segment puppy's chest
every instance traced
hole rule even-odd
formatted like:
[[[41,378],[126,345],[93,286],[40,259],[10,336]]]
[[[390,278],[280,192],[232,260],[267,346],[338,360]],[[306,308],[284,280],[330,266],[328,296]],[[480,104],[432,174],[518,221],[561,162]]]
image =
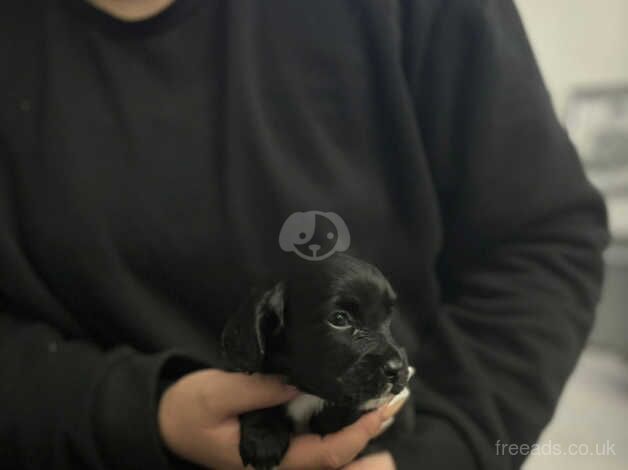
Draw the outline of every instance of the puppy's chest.
[[[314,395],[306,394],[302,394],[284,406],[288,417],[292,420],[294,427],[295,433],[304,433],[310,431],[310,422],[313,416],[317,415],[322,412],[326,405],[326,401],[321,398]]]
[[[355,421],[361,415],[367,410],[359,408],[335,405],[324,400],[320,397],[308,394],[303,394],[284,406],[286,414],[293,423],[293,429],[296,434],[309,433],[314,433],[323,435],[335,432]]]

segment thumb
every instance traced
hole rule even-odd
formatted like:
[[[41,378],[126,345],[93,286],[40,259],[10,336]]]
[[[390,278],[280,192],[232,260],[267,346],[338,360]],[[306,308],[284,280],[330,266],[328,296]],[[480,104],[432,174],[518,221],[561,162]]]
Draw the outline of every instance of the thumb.
[[[232,373],[224,372],[222,377],[213,389],[217,403],[212,405],[223,417],[237,415],[257,409],[273,407],[295,398],[299,393],[298,389],[283,382],[280,377],[271,375],[257,374],[250,375],[242,373]]]
[[[340,468],[353,460],[364,448],[372,438],[376,436],[381,429],[384,422],[384,417],[380,411],[374,411],[364,415],[352,424],[334,433],[328,434],[322,437],[314,434],[306,434],[294,438],[281,465],[283,470],[300,470],[312,468]]]

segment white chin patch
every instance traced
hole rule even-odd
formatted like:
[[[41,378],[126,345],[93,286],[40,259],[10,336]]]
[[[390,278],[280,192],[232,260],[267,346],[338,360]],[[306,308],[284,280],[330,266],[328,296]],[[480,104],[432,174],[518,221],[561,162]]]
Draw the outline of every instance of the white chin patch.
[[[395,395],[388,393],[374,399],[369,400],[360,405],[359,409],[363,411],[368,411],[373,410],[385,405],[391,406],[395,403],[405,399],[410,395],[410,391],[408,387],[404,387],[401,392]]]
[[[301,394],[286,405],[286,412],[293,422],[296,433],[303,433],[308,431],[309,427],[309,422],[312,416],[319,413],[324,407],[326,403],[323,399],[317,396],[308,394]]]
[[[317,396],[303,393],[285,405],[287,414],[294,423],[296,434],[304,433],[309,431],[309,422],[312,417],[322,411],[326,404],[325,400]],[[359,409],[363,411],[369,411],[390,403],[391,404],[407,397],[410,392],[406,386],[401,392],[396,395],[390,393],[392,386],[389,384],[384,392],[381,396],[367,401],[360,405]],[[414,375],[415,370],[411,365],[408,369],[409,380]]]
[[[390,391],[393,386],[389,384],[384,392],[380,396],[373,399],[368,400],[360,405],[359,409],[363,411],[368,411],[376,409],[384,405],[388,404],[392,404],[397,401],[404,399],[408,396],[410,392],[408,388],[406,387],[400,392],[396,395],[391,394]],[[415,371],[414,367],[410,366],[408,368],[408,380],[413,377]]]
[[[360,405],[358,409],[365,411],[369,411],[380,407],[389,402],[394,396],[390,392],[392,385],[388,384],[384,392],[378,397],[368,400]]]
[[[363,411],[368,411],[376,409],[382,406],[391,401],[394,395],[390,394],[386,394],[376,398],[368,400],[360,405],[359,409]]]

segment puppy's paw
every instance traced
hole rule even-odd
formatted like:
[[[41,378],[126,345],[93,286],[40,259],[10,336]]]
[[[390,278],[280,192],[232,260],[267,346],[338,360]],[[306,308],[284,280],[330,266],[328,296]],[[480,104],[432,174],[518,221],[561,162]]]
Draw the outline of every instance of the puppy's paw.
[[[239,450],[244,466],[250,465],[256,470],[271,470],[277,467],[288,449],[291,433],[291,425],[282,410],[273,408],[251,412],[240,416],[241,433]]]
[[[242,436],[240,443],[240,454],[244,465],[250,465],[256,470],[272,470],[277,468],[287,450],[289,443],[289,435],[274,435],[266,431],[252,429]]]

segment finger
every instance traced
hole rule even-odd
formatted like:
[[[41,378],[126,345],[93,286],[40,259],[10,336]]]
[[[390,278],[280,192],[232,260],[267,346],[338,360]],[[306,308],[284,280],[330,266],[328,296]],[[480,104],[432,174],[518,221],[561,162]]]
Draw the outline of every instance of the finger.
[[[378,432],[377,433],[374,437],[378,437],[382,434],[394,423],[395,419],[395,417],[393,416],[383,421]]]
[[[277,376],[258,374],[249,375],[241,373],[235,373],[221,372],[222,376],[212,387],[212,395],[211,399],[216,401],[214,408],[218,414],[225,416],[231,416],[262,408],[273,407],[295,398],[300,392],[294,387],[287,385]]]
[[[410,390],[406,387],[399,393],[387,404],[381,407],[382,416],[386,419],[390,418],[396,415],[407,401],[410,395]]]
[[[195,459],[194,462],[203,463],[209,468],[230,469],[243,469],[242,461],[240,455],[239,449],[240,433],[240,426],[236,417],[223,422],[210,430],[205,431],[204,439],[198,440],[199,447],[198,451],[202,458]]]
[[[280,467],[283,470],[318,468],[339,468],[353,460],[368,443],[380,430],[384,420],[380,411],[374,411],[363,416],[354,423],[335,433],[329,434],[323,437],[311,434],[300,436],[294,439]]]
[[[344,470],[395,470],[396,466],[392,455],[388,452],[380,452],[359,459],[344,467]]]

